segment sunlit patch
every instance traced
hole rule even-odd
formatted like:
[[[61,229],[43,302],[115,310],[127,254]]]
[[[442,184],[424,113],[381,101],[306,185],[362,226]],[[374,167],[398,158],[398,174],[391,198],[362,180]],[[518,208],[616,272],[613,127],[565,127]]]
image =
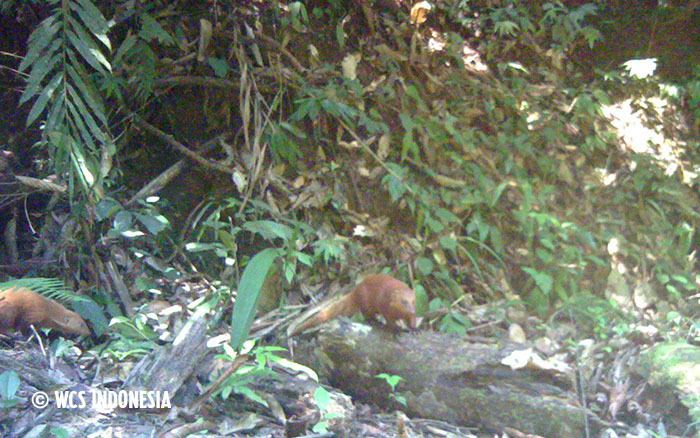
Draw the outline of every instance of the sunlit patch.
[[[670,106],[665,98],[655,97],[645,99],[629,99],[609,105],[603,105],[601,109],[603,114],[609,121],[619,139],[620,147],[626,152],[650,155],[664,168],[666,175],[672,175],[682,168],[683,172],[683,182],[689,184],[695,179],[696,173],[692,172],[683,165],[681,158],[683,151],[686,146],[685,142],[665,137],[663,121],[668,118],[664,114]]]

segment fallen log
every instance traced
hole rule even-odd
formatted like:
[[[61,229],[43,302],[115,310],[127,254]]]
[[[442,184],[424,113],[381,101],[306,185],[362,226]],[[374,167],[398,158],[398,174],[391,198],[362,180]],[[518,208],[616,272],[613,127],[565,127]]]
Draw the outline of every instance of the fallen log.
[[[395,334],[383,329],[371,329],[367,326],[340,319],[323,326],[317,336],[310,342],[302,342],[295,350],[295,360],[314,369],[331,384],[360,401],[399,408],[411,416],[443,420],[457,425],[476,426],[489,431],[503,431],[507,426],[525,433],[549,437],[580,437],[600,430],[604,424],[597,416],[581,407],[572,388],[573,377],[529,367],[514,370],[502,362],[513,353],[528,348],[522,345],[473,342],[468,338],[428,331]],[[401,376],[402,380],[396,389],[406,400],[406,407],[402,407],[393,399],[390,387],[375,376],[381,373]]]

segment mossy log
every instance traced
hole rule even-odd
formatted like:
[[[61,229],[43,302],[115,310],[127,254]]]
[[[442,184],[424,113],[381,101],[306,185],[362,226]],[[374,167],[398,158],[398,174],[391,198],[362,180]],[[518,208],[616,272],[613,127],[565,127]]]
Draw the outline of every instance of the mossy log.
[[[341,318],[323,326],[313,341],[299,343],[295,353],[295,360],[311,367],[332,384],[361,401],[399,408],[412,416],[436,419],[464,426],[476,426],[489,431],[502,431],[508,427],[526,433],[549,437],[586,437],[586,428],[595,433],[603,426],[598,417],[582,408],[577,401],[571,378],[536,369],[513,369],[500,363],[513,352],[528,347],[514,344],[504,345],[471,342],[468,338],[428,331],[396,334],[381,328],[370,328]],[[407,406],[403,407],[392,400],[389,386],[376,377],[380,372],[403,377],[396,390],[406,398]]]

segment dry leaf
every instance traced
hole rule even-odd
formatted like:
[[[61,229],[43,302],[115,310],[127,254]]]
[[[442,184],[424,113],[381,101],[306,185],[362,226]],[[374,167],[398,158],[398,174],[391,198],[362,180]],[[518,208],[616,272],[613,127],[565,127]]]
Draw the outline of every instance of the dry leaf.
[[[213,31],[213,26],[208,20],[204,19],[200,19],[200,35],[198,48],[197,61],[200,62],[204,62],[206,58],[206,50],[210,43]]]
[[[426,1],[422,1],[415,4],[411,9],[410,15],[410,19],[412,24],[417,25],[424,23],[427,19],[427,13],[432,10],[432,5]]]
[[[343,59],[342,64],[343,76],[351,80],[357,79],[357,66],[362,58],[360,53],[355,53],[353,54],[349,54]]]
[[[509,339],[514,342],[519,343],[526,343],[527,339],[526,335],[522,327],[518,323],[514,323],[509,326]]]
[[[298,176],[292,183],[292,187],[296,189],[298,189],[305,185],[305,181],[306,183],[304,176]]]
[[[377,155],[380,160],[384,160],[388,156],[389,152],[390,142],[390,134],[383,134],[379,139],[378,144]]]

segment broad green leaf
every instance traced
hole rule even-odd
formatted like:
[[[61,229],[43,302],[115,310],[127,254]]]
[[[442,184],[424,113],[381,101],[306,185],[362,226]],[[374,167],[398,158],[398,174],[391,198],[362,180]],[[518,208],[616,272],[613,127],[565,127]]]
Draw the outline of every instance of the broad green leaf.
[[[457,242],[455,238],[446,236],[442,236],[439,240],[440,245],[443,249],[451,251],[455,251],[457,246]]]
[[[223,78],[227,75],[230,70],[229,66],[226,60],[221,58],[212,57],[208,57],[207,62],[210,67],[214,70],[214,74],[219,78]]]
[[[280,238],[288,242],[292,235],[292,229],[286,225],[276,222],[268,220],[261,220],[259,221],[251,221],[244,224],[242,228],[248,231],[259,234],[264,238],[270,240],[276,238]]]
[[[325,411],[328,407],[331,400],[330,393],[323,387],[319,386],[315,391],[313,397],[316,404],[321,411]]]
[[[98,337],[102,335],[106,330],[109,324],[109,321],[103,311],[103,310],[96,302],[89,298],[83,296],[84,299],[72,302],[71,307],[85,319],[89,321],[93,330]]]
[[[101,221],[109,217],[110,217],[122,208],[121,204],[113,198],[106,197],[99,202],[96,206],[95,211],[97,221]]]
[[[136,216],[137,220],[143,224],[151,234],[157,234],[169,226],[169,221],[162,215],[148,215],[137,213]]]
[[[9,370],[0,374],[0,397],[4,400],[8,400],[14,398],[20,385],[20,380],[18,375],[14,370]]]
[[[255,315],[259,295],[265,279],[274,261],[280,254],[280,250],[268,248],[255,255],[248,263],[243,273],[238,287],[238,291],[232,315],[232,327],[231,344],[236,351],[241,347],[247,338]]]
[[[419,257],[416,261],[416,265],[421,274],[425,276],[429,275],[433,270],[434,265],[431,259],[424,257]]]
[[[118,231],[122,232],[127,230],[131,228],[133,224],[133,213],[123,210],[118,212],[117,213],[113,221],[113,228]]]

